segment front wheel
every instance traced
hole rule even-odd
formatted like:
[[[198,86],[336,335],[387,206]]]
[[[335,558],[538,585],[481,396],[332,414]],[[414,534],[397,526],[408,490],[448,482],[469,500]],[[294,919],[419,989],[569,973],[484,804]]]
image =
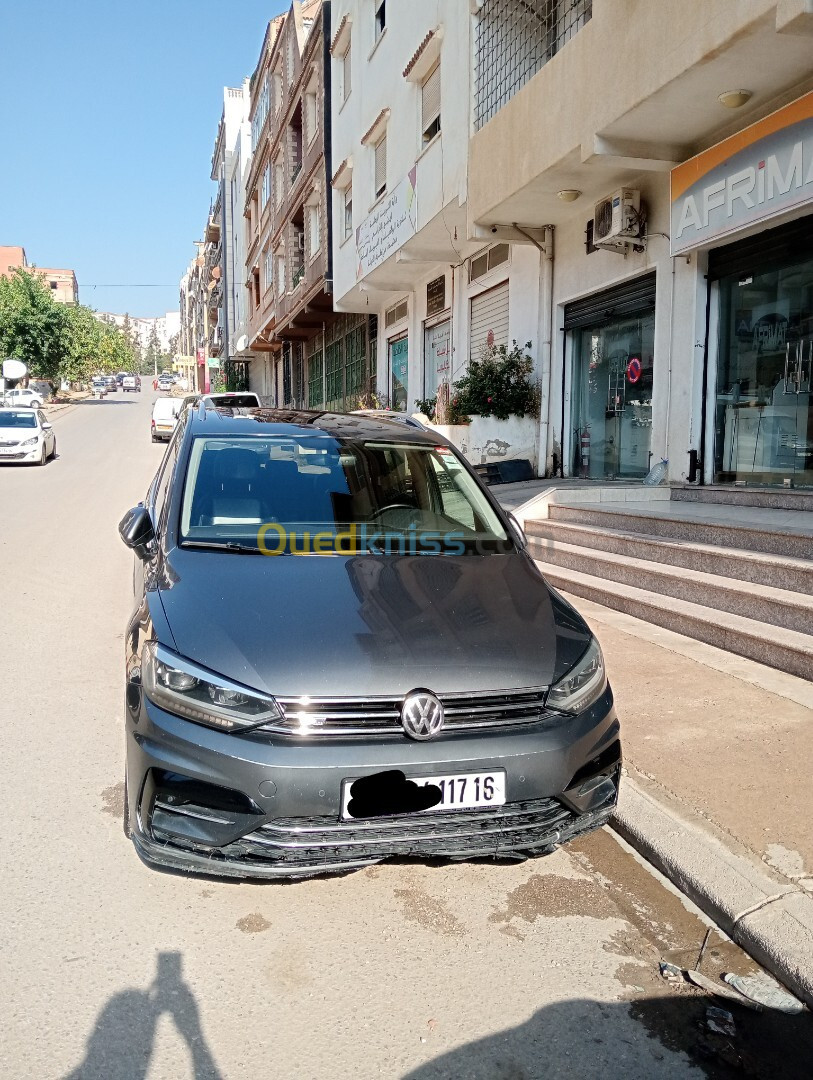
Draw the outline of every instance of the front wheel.
[[[51,458],[52,460],[56,458],[57,448],[56,438],[54,438],[53,443],[51,454]]]
[[[47,452],[45,442],[43,441],[40,458],[37,464],[40,466],[44,466],[47,461]]]

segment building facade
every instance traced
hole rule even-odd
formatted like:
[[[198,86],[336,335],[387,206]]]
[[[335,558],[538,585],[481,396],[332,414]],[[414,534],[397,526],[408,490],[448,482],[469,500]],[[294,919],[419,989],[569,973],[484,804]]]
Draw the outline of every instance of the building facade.
[[[334,280],[336,310],[372,313],[376,322],[376,393],[381,404],[415,413],[418,401],[434,397],[441,382],[454,383],[486,342],[508,343],[510,336],[527,342],[533,321],[516,305],[509,317],[508,292],[526,287],[540,261],[535,248],[516,250],[467,235],[469,99],[471,17],[466,4],[445,0],[433,5],[406,5],[365,0],[333,0],[331,37],[333,158]]]
[[[252,387],[274,404],[316,408],[350,409],[357,406],[368,388],[372,348],[367,314],[339,315],[334,311],[331,237],[333,226],[329,195],[331,146],[325,134],[330,131],[331,71],[325,60],[332,5],[315,0],[303,4],[296,0],[287,13],[270,23],[258,66],[252,79],[251,125],[254,148],[246,199],[250,346],[263,360],[252,363]]]
[[[478,0],[472,6],[472,133],[469,158],[468,235],[507,242],[512,258],[534,238],[546,250],[536,289],[510,296],[509,317],[521,306],[531,324],[536,301],[543,401],[540,423],[541,465],[548,475],[641,479],[659,460],[668,460],[668,480],[679,482],[813,485],[813,427],[810,398],[813,351],[813,263],[810,256],[813,215],[813,9],[802,0],[757,0],[747,5],[705,0],[633,6],[624,0],[545,0],[523,5],[503,0]]]
[[[36,273],[45,280],[50,289],[54,302],[75,305],[79,303],[78,283],[75,272],[71,269],[57,268],[47,268],[29,265],[24,248],[19,246],[0,246],[0,276],[9,276],[15,268],[25,269]]]

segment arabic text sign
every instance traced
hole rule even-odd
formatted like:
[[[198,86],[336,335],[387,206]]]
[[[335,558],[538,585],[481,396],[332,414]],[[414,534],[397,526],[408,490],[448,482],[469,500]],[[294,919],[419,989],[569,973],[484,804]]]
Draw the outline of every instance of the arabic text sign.
[[[357,278],[361,279],[378,266],[415,234],[417,227],[416,169],[413,169],[405,179],[375,207],[372,212],[357,229],[356,241],[357,247]]]

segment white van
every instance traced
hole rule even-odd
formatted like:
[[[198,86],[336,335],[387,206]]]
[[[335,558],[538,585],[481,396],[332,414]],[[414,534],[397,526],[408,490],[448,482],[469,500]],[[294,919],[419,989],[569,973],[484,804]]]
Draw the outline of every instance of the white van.
[[[180,398],[159,398],[154,404],[152,412],[151,429],[151,438],[153,442],[161,440],[169,440],[177,423],[177,418],[182,402]]]

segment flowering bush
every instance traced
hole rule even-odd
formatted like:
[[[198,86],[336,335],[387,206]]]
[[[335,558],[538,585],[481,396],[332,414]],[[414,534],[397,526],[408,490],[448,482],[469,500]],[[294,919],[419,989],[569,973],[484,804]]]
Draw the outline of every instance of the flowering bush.
[[[469,424],[471,413],[483,416],[494,415],[497,419],[506,420],[511,415],[523,416],[538,414],[541,404],[539,387],[532,381],[533,359],[527,351],[531,346],[530,341],[521,349],[515,339],[510,350],[504,345],[487,345],[483,347],[480,358],[471,362],[467,373],[451,387],[445,418],[441,419],[437,414],[444,410],[437,409],[437,397],[416,401],[416,406],[434,422],[450,424]]]

